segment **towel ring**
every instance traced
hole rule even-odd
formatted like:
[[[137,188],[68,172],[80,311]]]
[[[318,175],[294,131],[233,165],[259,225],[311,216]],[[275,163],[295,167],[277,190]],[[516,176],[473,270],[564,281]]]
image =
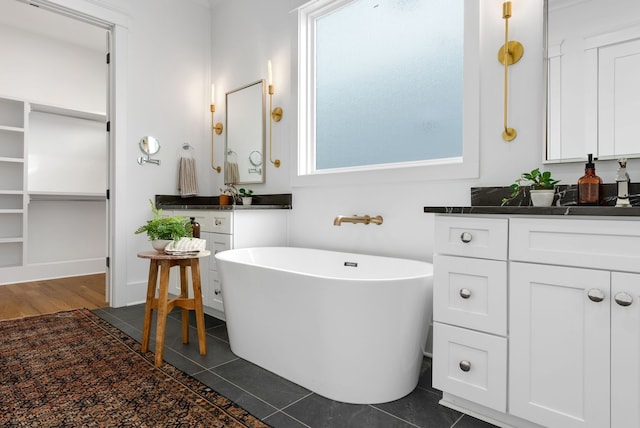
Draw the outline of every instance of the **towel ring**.
[[[195,159],[195,148],[188,143],[184,143],[178,150],[177,153],[179,158],[188,157]]]

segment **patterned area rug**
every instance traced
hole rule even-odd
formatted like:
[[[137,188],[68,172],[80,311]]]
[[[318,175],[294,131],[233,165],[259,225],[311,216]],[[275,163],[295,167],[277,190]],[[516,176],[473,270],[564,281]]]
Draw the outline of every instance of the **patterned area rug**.
[[[235,404],[185,373],[166,363],[160,368],[154,367],[153,353],[141,354],[139,343],[88,310],[83,309],[0,322],[0,426],[5,427],[178,427],[251,427],[260,428],[268,426]]]

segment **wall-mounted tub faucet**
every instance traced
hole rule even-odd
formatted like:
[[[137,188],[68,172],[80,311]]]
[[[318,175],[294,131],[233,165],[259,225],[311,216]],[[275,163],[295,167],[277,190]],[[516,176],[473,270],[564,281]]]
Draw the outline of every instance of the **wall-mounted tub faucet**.
[[[368,215],[360,216],[356,215],[352,216],[344,216],[340,215],[335,218],[333,224],[336,226],[340,226],[343,222],[350,223],[360,223],[367,224],[373,223],[379,225],[383,224],[383,219],[380,215],[372,217]]]

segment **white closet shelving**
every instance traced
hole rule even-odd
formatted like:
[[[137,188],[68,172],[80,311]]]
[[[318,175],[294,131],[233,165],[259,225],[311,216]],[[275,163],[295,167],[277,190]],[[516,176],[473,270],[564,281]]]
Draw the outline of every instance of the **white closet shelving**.
[[[89,112],[13,99],[0,97],[0,255],[1,283],[7,283],[104,271],[104,259],[106,255],[106,204],[107,146],[106,117],[104,113]],[[52,252],[56,242],[65,243]],[[78,229],[83,233],[69,234],[70,230]]]
[[[25,195],[26,173],[25,159],[26,155],[25,139],[26,105],[23,101],[11,99],[0,98],[0,267],[21,265],[24,259],[26,219],[25,213],[26,199]]]

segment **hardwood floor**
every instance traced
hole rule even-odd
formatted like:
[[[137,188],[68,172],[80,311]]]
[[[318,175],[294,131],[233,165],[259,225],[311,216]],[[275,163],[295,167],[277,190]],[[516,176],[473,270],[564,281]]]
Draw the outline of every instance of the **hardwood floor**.
[[[94,308],[109,306],[105,299],[105,274],[91,275],[38,281],[18,284],[0,285],[0,319],[9,319],[81,308],[96,309]]]

